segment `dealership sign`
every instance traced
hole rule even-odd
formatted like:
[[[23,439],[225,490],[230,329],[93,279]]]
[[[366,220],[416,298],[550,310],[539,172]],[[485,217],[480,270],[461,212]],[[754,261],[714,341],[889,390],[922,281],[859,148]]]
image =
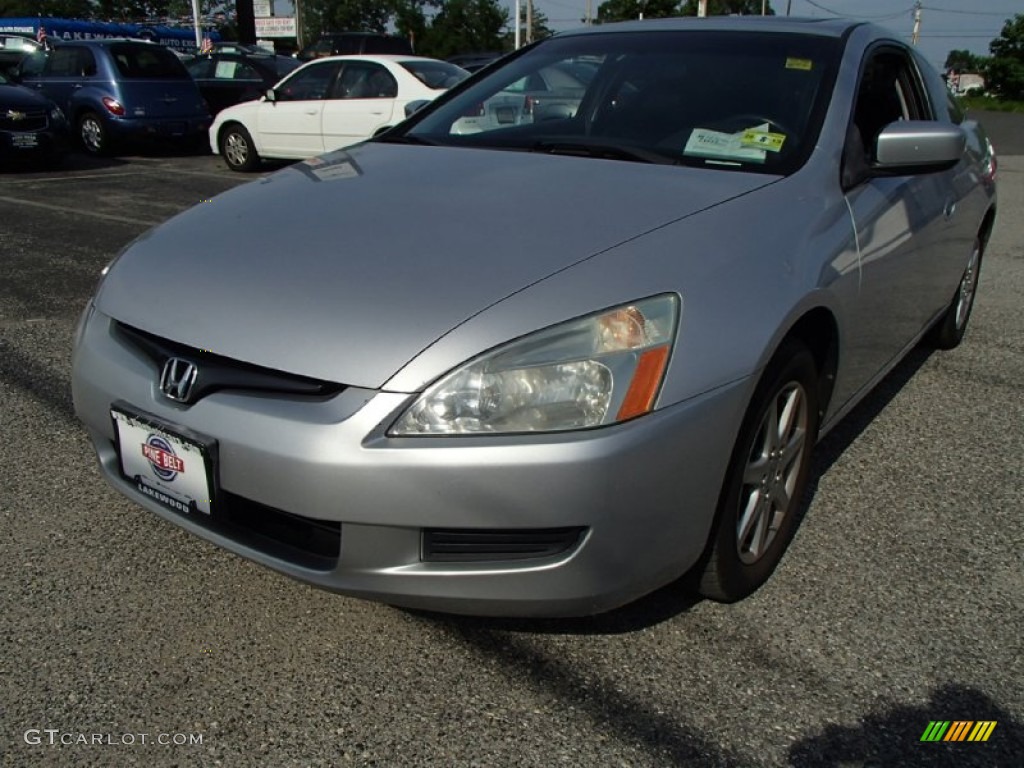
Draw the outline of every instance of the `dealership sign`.
[[[257,38],[293,38],[297,36],[295,17],[271,17],[263,18],[257,17],[255,20],[255,30]]]

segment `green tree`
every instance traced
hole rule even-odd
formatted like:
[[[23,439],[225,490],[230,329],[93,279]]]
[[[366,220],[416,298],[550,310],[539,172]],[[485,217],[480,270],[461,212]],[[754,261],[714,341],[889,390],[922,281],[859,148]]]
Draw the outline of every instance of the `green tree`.
[[[308,40],[315,40],[321,32],[332,31],[363,31],[385,33],[394,13],[395,3],[389,0],[307,0],[302,5],[303,27]]]
[[[1006,20],[1000,37],[992,41],[990,48],[992,55],[985,72],[987,87],[1002,98],[1014,100],[1024,99],[1024,14],[1018,14],[1012,19]]]
[[[973,54],[966,50],[952,50],[948,55],[944,65],[945,69],[961,73],[967,72],[974,73],[981,71],[987,62],[987,58]]]
[[[638,19],[642,13],[645,19],[669,17],[679,15],[678,0],[607,0],[598,6],[597,17],[598,23],[609,23],[619,21]]]
[[[421,53],[423,44],[427,41],[428,17],[428,8],[434,8],[437,4],[436,0],[394,0],[393,19],[394,28],[398,34],[411,40],[417,53]]]
[[[444,0],[425,33],[426,38],[420,51],[425,55],[444,59],[459,53],[502,50],[502,37],[504,28],[509,24],[509,12],[495,0]]]
[[[539,9],[535,2],[532,15],[532,34],[528,39],[535,41],[551,36],[554,32],[548,25],[548,17]],[[527,21],[526,2],[521,2],[520,7],[520,18],[521,42],[525,44],[528,38],[526,31]],[[510,31],[503,37],[504,45],[503,50],[511,50],[514,46],[514,25],[510,21]]]
[[[771,7],[771,3],[764,3],[760,0],[708,0],[707,7],[708,16],[737,14],[746,15],[761,15],[763,6],[767,15],[775,15],[775,11]],[[698,16],[698,0],[685,0],[680,7],[678,15],[687,16]]]
[[[92,0],[0,0],[0,17],[33,17],[38,16],[62,18],[89,18],[93,15],[94,5]]]

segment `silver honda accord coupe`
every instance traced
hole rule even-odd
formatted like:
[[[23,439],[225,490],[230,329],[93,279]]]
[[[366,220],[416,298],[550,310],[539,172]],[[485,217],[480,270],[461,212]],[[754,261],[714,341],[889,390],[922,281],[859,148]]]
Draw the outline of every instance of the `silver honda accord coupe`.
[[[749,17],[632,22],[555,35],[484,70],[371,141],[303,162],[234,189],[161,225],[126,248],[108,267],[76,333],[73,398],[108,482],[138,505],[233,552],[325,589],[413,608],[486,615],[584,615],[610,610],[671,582],[714,600],[740,600],[769,579],[795,532],[815,444],[917,343],[954,348],[964,335],[995,214],[995,155],[978,126],[961,113],[932,67],[896,36],[874,25],[838,20],[753,19]],[[465,118],[502,103],[552,65],[590,70],[584,93],[557,114],[524,108],[465,132]]]

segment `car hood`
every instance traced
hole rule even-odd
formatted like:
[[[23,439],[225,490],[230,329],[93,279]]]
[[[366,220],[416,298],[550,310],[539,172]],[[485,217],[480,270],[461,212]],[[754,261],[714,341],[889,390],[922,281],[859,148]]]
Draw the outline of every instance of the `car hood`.
[[[3,84],[0,88],[0,108],[6,109],[43,109],[50,108],[54,105],[50,100],[29,89],[19,85]]]
[[[96,300],[98,310],[121,322],[175,341],[253,364],[360,387],[379,388],[408,361],[465,320],[514,293],[580,261],[671,222],[770,183],[778,177],[667,166],[515,152],[370,143],[315,158],[205,201],[148,233],[128,247],[106,277]]]

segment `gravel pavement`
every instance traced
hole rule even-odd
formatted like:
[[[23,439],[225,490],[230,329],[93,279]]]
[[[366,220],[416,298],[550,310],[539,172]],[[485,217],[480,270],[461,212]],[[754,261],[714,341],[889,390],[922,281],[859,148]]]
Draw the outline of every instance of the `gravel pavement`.
[[[0,174],[0,673],[0,766],[836,766],[1021,766],[1024,762],[1024,594],[1022,521],[1024,434],[1024,152],[1001,157],[1000,217],[984,265],[972,327],[962,348],[948,354],[915,351],[819,448],[811,507],[775,578],[752,598],[732,606],[688,601],[670,588],[608,616],[568,621],[478,620],[410,612],[321,592],[219,550],[132,505],[104,485],[71,407],[68,381],[72,330],[100,269],[125,244],[165,217],[244,181],[215,157],[151,155],[99,162],[78,158],[61,172]],[[997,721],[987,743],[923,744],[919,738],[931,720]]]

